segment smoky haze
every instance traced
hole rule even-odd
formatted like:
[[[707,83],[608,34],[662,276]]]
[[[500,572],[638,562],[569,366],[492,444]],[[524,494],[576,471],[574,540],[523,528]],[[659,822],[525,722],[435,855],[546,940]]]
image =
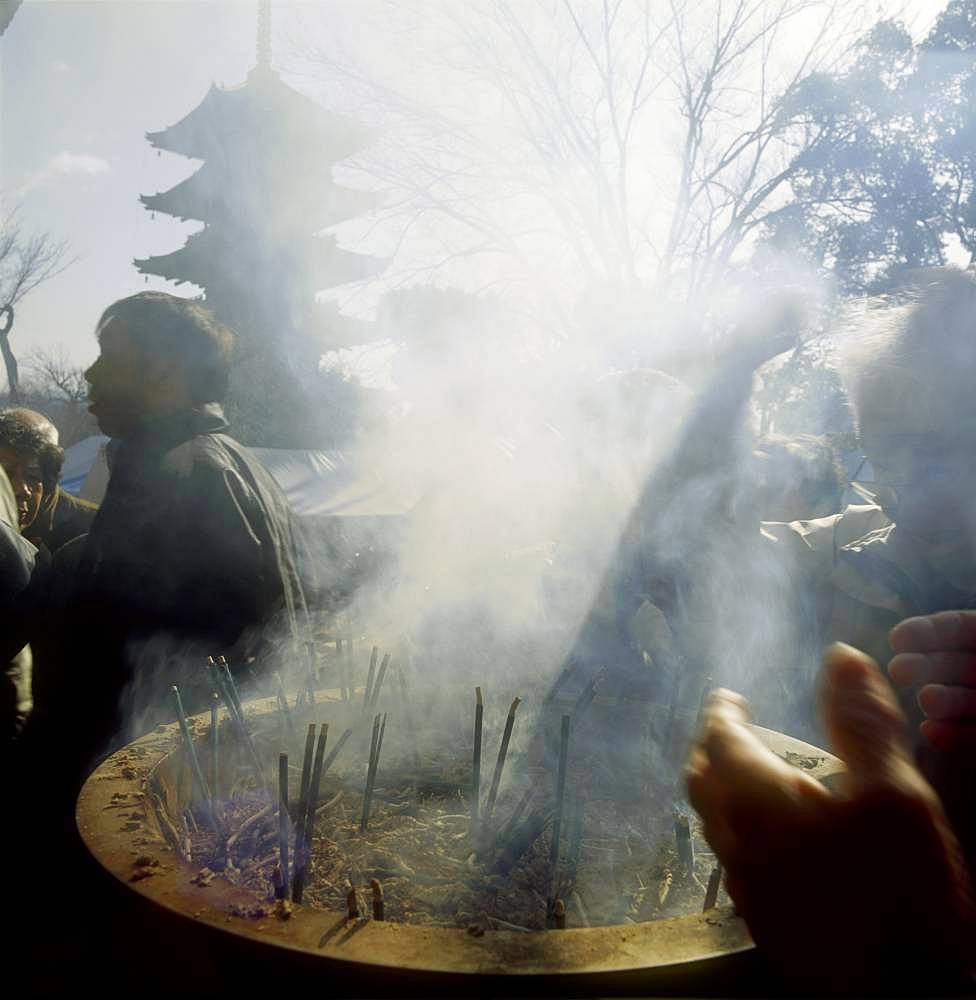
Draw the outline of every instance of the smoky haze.
[[[319,300],[370,326],[369,343],[327,351],[321,367],[369,390],[349,452],[353,464],[411,511],[394,532],[378,531],[372,542],[395,553],[353,599],[352,613],[366,635],[396,648],[415,676],[497,688],[498,703],[532,688],[541,693],[573,651],[636,550],[653,552],[653,576],[695,575],[699,583],[684,614],[716,619],[711,636],[667,666],[643,647],[661,690],[670,690],[677,661],[696,664],[683,699],[692,713],[706,678],[758,694],[762,721],[789,727],[792,709],[780,696],[783,685],[809,687],[812,655],[784,667],[781,650],[800,647],[791,566],[750,543],[759,518],[752,451],[762,405],[749,397],[753,372],[735,359],[765,335],[775,347],[756,351],[755,367],[779,355],[754,384],[767,389],[801,341],[828,373],[836,289],[784,242],[765,242],[766,227],[793,196],[791,165],[811,126],[788,115],[784,96],[811,74],[840,72],[854,59],[852,45],[883,13],[876,3],[783,1],[513,4],[498,0],[272,5],[272,64],[284,81],[330,110],[373,130],[366,148],[335,163],[279,164],[303,176],[321,171],[348,188],[376,193],[379,205],[323,232],[345,248],[384,260],[379,276],[320,290]],[[771,296],[784,286],[802,307],[776,331],[768,329]],[[812,406],[801,429],[812,436],[838,431]],[[173,155],[164,152],[159,180],[146,180],[146,194],[173,184]],[[319,577],[338,581],[344,568],[316,549]],[[653,602],[647,578],[635,581],[632,613]],[[240,21],[254,22],[254,4],[236,5]],[[937,7],[909,10],[923,26]],[[179,118],[148,120],[145,130],[162,129]],[[591,650],[592,668],[616,651]],[[269,277],[249,275],[253,295]]]

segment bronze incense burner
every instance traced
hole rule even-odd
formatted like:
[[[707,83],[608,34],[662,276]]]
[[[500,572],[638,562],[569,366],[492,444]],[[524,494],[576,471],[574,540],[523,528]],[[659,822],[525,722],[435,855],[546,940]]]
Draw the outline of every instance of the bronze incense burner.
[[[187,859],[181,817],[194,795],[194,781],[188,778],[180,727],[174,722],[139,738],[105,760],[88,778],[78,799],[76,817],[84,844],[106,872],[155,910],[155,916],[213,954],[240,955],[281,977],[310,976],[327,983],[401,995],[423,993],[557,993],[561,995],[703,994],[747,989],[756,967],[754,948],[743,921],[727,906],[673,919],[521,933],[499,929],[477,934],[461,929],[374,920],[350,920],[345,910],[330,911],[311,906],[277,907],[254,892],[208,873],[201,878],[200,864]],[[756,732],[780,757],[805,760],[809,773],[822,781],[842,771],[842,763],[827,753],[786,735],[756,727]],[[269,722],[279,708],[274,698],[247,703],[247,719]],[[203,756],[210,715],[192,717],[189,729]]]

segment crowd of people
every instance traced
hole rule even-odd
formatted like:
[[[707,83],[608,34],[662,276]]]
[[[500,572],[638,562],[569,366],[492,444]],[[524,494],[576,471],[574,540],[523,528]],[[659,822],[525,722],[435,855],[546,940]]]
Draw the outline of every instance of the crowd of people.
[[[833,456],[766,441],[764,462],[784,454],[799,463],[786,486],[769,485],[767,501],[788,519],[758,523],[748,543],[788,559],[813,642],[827,652],[819,697],[824,726],[849,771],[842,786],[830,791],[769,753],[749,730],[746,702],[729,691],[713,693],[688,766],[689,794],[727,876],[728,890],[758,943],[787,980],[804,988],[854,989],[878,986],[893,969],[918,968],[960,976],[976,964],[976,917],[970,873],[976,867],[976,523],[976,400],[969,385],[976,362],[976,281],[970,273],[946,269],[920,277],[913,291],[843,364],[863,449],[875,471],[876,501],[838,510],[844,479]],[[69,496],[57,485],[63,456],[55,427],[41,414],[19,408],[0,413],[0,599],[4,620],[3,739],[9,762],[20,773],[44,774],[44,798],[58,815],[50,826],[66,837],[77,787],[93,763],[118,741],[172,713],[167,692],[177,682],[191,712],[209,697],[202,667],[209,655],[223,654],[238,673],[303,637],[308,624],[291,514],[277,483],[246,449],[229,436],[221,408],[229,377],[233,337],[201,304],[160,293],[142,293],[110,305],[98,323],[99,357],[87,372],[92,414],[111,441],[108,489],[99,508]],[[700,653],[688,622],[708,630],[708,615],[686,612],[696,599],[694,575],[687,568],[667,585],[644,580],[637,618],[656,600],[672,643],[685,642],[685,663]],[[655,640],[638,637],[618,602],[589,626],[644,644],[640,670],[656,658]],[[812,968],[809,949],[826,926],[834,960]],[[673,517],[666,546],[651,535],[651,552],[675,549]],[[741,365],[744,398],[755,365]],[[805,502],[815,505],[805,520],[791,517]]]

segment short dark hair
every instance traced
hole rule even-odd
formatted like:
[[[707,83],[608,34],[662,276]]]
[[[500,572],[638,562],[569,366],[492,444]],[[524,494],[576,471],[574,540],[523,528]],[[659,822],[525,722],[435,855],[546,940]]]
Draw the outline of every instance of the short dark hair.
[[[221,402],[227,393],[230,367],[235,338],[232,331],[217,320],[209,309],[201,303],[160,292],[142,292],[117,301],[106,309],[99,321],[99,331],[112,318],[123,323],[134,346],[147,358],[176,360],[182,364],[193,403]]]
[[[44,492],[53,492],[59,480],[64,458],[64,451],[58,446],[51,444],[41,431],[22,421],[15,413],[0,413],[0,447],[7,448],[24,457],[36,456],[40,465]]]

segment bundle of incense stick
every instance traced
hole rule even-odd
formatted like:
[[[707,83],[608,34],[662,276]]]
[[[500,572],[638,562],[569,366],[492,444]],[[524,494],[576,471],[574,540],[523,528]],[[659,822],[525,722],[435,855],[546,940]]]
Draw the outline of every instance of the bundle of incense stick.
[[[376,775],[386,724],[386,714],[381,715],[378,714],[374,717],[369,761],[367,773],[366,786],[364,791],[360,832],[365,833],[367,829],[374,791]]]
[[[303,759],[303,763],[300,782],[299,801],[296,805],[296,810],[293,817],[296,823],[300,821],[302,810],[304,806],[311,774],[312,760],[315,745],[316,723],[309,723],[307,728]]]
[[[555,901],[558,882],[558,867],[562,819],[564,806],[567,771],[571,716],[563,714],[561,722],[561,735],[559,759],[554,794],[555,805],[549,861],[550,879],[550,887],[547,899],[548,907],[551,913]]]
[[[203,809],[211,826],[216,827],[216,818],[211,813],[212,796],[198,759],[189,729],[188,722],[183,708],[181,696],[177,686],[173,684],[172,689],[175,700],[178,720],[184,743],[191,765],[193,775],[200,795],[204,804]]]
[[[474,731],[474,739],[472,773],[471,831],[472,838],[476,839],[478,834],[481,784],[482,738],[484,705],[481,686],[475,688],[476,697]]]
[[[376,676],[375,683],[371,691],[369,705],[370,710],[375,709],[390,662],[390,654],[386,653],[383,657],[378,672]]]
[[[364,692],[363,703],[363,715],[365,716],[370,704],[372,688],[374,683],[377,662],[379,650],[376,645],[372,646],[366,684]]]
[[[305,879],[312,848],[317,803],[318,799],[329,727],[327,723],[323,723],[320,730],[309,781],[305,783],[304,776],[306,768],[303,763],[303,774],[302,793],[299,805],[295,844],[295,868],[292,883],[292,900],[297,903],[302,902]],[[306,761],[310,756],[310,747],[306,743]],[[310,732],[315,726],[309,726]]]
[[[266,789],[268,785],[266,777],[247,725],[242,706],[226,661],[223,657],[218,658],[223,662],[219,663],[212,657],[208,657],[208,666],[214,685],[220,693],[223,700],[245,746],[257,779],[259,788]]]
[[[515,714],[520,703],[520,699],[516,697],[512,703],[507,717],[502,739],[500,746],[484,815],[485,822],[490,821],[493,811],[507,754],[515,719]]]
[[[289,867],[288,863],[289,849],[289,829],[288,778],[288,757],[287,753],[280,753],[279,758],[278,780],[279,804],[279,854],[280,894],[279,898],[286,899],[289,891]]]

